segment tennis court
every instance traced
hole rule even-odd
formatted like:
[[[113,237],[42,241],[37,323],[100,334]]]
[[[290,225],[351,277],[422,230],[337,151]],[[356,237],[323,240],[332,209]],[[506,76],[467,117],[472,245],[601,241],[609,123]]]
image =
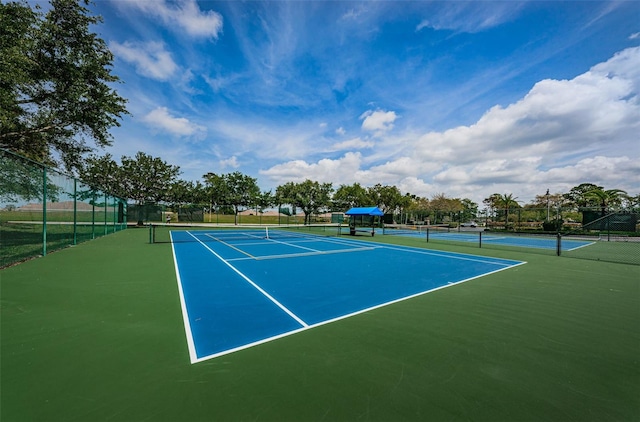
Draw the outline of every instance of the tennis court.
[[[517,236],[500,233],[496,233],[479,231],[458,231],[457,229],[437,228],[423,228],[419,227],[410,229],[398,228],[393,228],[385,229],[384,234],[411,237],[423,238],[429,240],[437,240],[457,242],[476,243],[481,243],[487,245],[497,245],[520,248],[528,248],[548,250],[556,250],[558,243],[557,237],[549,235],[545,236]],[[594,244],[594,242],[586,240],[561,239],[561,251],[571,251],[586,247]]]
[[[349,239],[268,229],[264,230],[184,230],[171,232],[175,264],[191,361],[195,363],[276,339],[436,290],[520,265],[525,262],[358,241]]]

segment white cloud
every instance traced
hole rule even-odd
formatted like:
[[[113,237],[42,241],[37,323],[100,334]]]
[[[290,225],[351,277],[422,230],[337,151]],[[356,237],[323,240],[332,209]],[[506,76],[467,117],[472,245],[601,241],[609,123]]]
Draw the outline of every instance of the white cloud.
[[[605,187],[611,187],[620,183],[620,179],[627,180],[629,185],[638,188],[640,185],[640,161],[631,158],[627,156],[617,156],[613,157],[597,156],[580,160],[573,165],[569,165],[564,167],[557,167],[541,173],[545,179],[563,182],[570,185],[577,180],[597,180],[599,184],[605,185]],[[629,194],[638,194],[639,192],[630,191]]]
[[[352,184],[354,176],[361,167],[361,153],[348,152],[342,157],[336,160],[330,159],[322,159],[315,163],[308,163],[303,160],[296,160],[276,165],[266,170],[261,170],[260,174],[266,177],[276,184],[280,184],[292,181],[295,182],[301,182],[308,179],[320,182],[331,182],[335,185],[345,183]]]
[[[369,148],[373,147],[376,144],[372,141],[368,140],[364,140],[358,137],[349,140],[334,144],[332,147],[335,150],[349,150]]]
[[[192,37],[209,38],[217,39],[222,31],[223,25],[223,19],[221,15],[213,10],[207,11],[200,10],[198,3],[194,0],[182,0],[175,2],[169,2],[165,0],[156,0],[152,1],[144,0],[137,0],[124,2],[128,6],[133,6],[138,8],[148,15],[159,19],[170,29],[183,31]]]
[[[203,133],[206,129],[201,126],[191,122],[187,118],[175,117],[171,115],[166,107],[158,107],[150,112],[142,118],[143,121],[153,128],[160,129],[169,132],[174,135],[181,136],[189,136]]]
[[[231,168],[236,169],[240,167],[240,164],[239,164],[236,156],[233,156],[229,158],[224,160],[220,160],[220,167],[224,169],[225,168]]]
[[[423,179],[412,176],[403,179],[399,181],[396,185],[401,193],[410,193],[421,197],[428,198],[432,196],[437,190],[435,186],[424,181]]]
[[[393,124],[398,117],[394,111],[387,111],[377,110],[375,111],[369,110],[360,115],[360,120],[363,120],[362,129],[366,131],[374,132],[379,135],[394,128]]]
[[[640,37],[640,32],[637,32],[632,34],[629,36],[630,41],[631,40],[639,39]]]
[[[342,127],[338,127],[340,128],[336,129],[335,133],[339,135],[344,135],[346,134],[346,130]]]
[[[571,80],[544,80],[536,84],[523,99],[506,107],[496,106],[489,110],[473,125],[454,128],[443,132],[432,132],[421,136],[416,145],[417,154],[424,159],[435,159],[459,164],[490,160],[497,156],[507,160],[516,160],[523,157],[542,157],[541,165],[552,165],[556,162],[565,160],[568,155],[603,153],[616,145],[637,150],[638,134],[640,130],[640,105],[638,101],[640,78],[640,49],[633,48],[616,55],[608,61],[595,66],[589,71]]]
[[[135,65],[137,73],[150,78],[162,81],[166,81],[178,70],[178,66],[173,60],[170,53],[165,50],[163,42],[152,42],[140,43],[126,42],[122,44],[115,42],[110,42],[109,47],[115,56],[127,62]]]

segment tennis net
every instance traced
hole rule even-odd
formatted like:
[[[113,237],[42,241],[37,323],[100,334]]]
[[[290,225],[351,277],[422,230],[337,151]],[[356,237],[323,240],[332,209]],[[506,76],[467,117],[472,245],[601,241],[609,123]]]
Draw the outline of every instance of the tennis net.
[[[386,235],[412,236],[421,236],[425,234],[428,226],[413,225],[397,224],[395,225],[385,225],[383,228],[383,234]]]
[[[150,224],[149,229],[149,243],[215,242],[228,242],[270,240],[298,238],[339,236],[343,228],[339,224],[321,225],[275,225],[271,226],[259,225],[220,226],[216,225],[206,225]]]

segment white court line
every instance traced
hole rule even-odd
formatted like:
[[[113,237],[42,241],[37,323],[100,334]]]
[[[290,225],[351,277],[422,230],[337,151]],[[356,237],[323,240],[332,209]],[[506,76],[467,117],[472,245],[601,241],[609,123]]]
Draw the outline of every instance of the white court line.
[[[302,246],[296,245],[291,243],[280,241],[274,239],[266,238],[271,242],[277,244],[281,244],[297,248],[307,250],[312,252],[316,252],[317,253],[322,251],[320,251],[315,249],[309,248]]]
[[[331,254],[348,253],[366,251],[377,249],[376,247],[361,247],[363,248],[350,249],[325,251],[307,252],[287,254],[279,254],[275,255],[259,256],[248,258],[234,258],[228,259],[229,262],[234,261],[238,261],[247,260],[251,259],[260,261],[261,260],[269,260],[285,258],[290,258],[310,256],[328,255]]]
[[[235,267],[226,260],[219,255],[214,251],[207,245],[189,232],[188,233],[195,239],[221,261],[244,279],[277,306],[290,316],[296,321],[304,327],[308,327],[308,324],[296,315],[268,293]]]
[[[178,285],[180,301],[182,310],[183,319],[186,335],[188,347],[191,363],[194,363],[198,361],[195,345],[190,325],[188,313],[182,285],[181,277],[179,271],[175,249],[175,244],[173,240],[172,234],[170,234],[171,238],[171,242],[174,265]]]
[[[516,265],[513,263],[525,263],[525,262],[506,259],[498,258],[477,259],[484,257],[473,255],[468,255],[464,254],[443,252],[444,253],[430,252],[419,248],[403,247],[397,247],[383,246],[382,248],[400,251],[429,255],[461,260],[477,262],[488,264],[510,267]],[[496,262],[496,260],[505,261],[507,262]]]
[[[255,258],[254,256],[248,253],[243,250],[238,248],[233,245],[226,242],[209,234],[207,234],[207,238],[208,237],[233,249],[251,258]],[[196,238],[200,243],[204,243],[198,239]],[[191,233],[192,232],[187,232],[191,235],[195,238]]]
[[[569,249],[566,250],[567,252],[572,251],[589,246],[595,244],[595,242],[591,242],[589,243]],[[568,241],[570,241],[569,239]]]

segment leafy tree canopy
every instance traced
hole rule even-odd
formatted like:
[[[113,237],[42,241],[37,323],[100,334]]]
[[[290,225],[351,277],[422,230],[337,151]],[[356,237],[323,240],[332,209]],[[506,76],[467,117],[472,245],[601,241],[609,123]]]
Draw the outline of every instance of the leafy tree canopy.
[[[381,209],[386,214],[408,205],[408,201],[401,193],[399,189],[395,186],[377,184],[367,189],[369,197],[377,207]]]
[[[236,172],[220,175],[213,173],[208,173],[203,176],[206,185],[205,189],[211,205],[224,205],[233,206],[236,219],[241,207],[246,207],[255,205],[269,198],[266,194],[261,194],[260,189],[257,183],[257,179],[236,171]]]
[[[354,207],[360,207],[370,205],[371,201],[367,193],[366,189],[362,187],[359,183],[355,183],[352,185],[341,185],[336,191],[333,196],[333,206],[336,211],[346,211]]]
[[[125,107],[126,102],[110,85],[120,80],[111,73],[113,57],[105,42],[89,29],[100,22],[102,18],[89,15],[88,0],[51,0],[51,8],[45,15],[37,5],[33,10],[25,1],[0,3],[0,147],[12,150],[42,163],[55,165],[57,155],[67,170],[79,170],[83,155],[95,149],[89,142],[100,148],[112,144],[112,139],[108,129],[119,125],[119,119],[128,113]]]
[[[567,193],[563,194],[563,197],[573,204],[579,207],[584,207],[589,206],[589,201],[584,195],[588,192],[597,189],[603,189],[603,187],[590,183],[583,183],[574,187]]]
[[[306,180],[300,183],[289,182],[283,185],[277,187],[275,197],[278,205],[285,204],[290,204],[295,207],[301,208],[305,216],[305,224],[309,224],[311,215],[329,207],[331,203],[331,196],[333,188],[331,183],[320,183],[316,181]]]

